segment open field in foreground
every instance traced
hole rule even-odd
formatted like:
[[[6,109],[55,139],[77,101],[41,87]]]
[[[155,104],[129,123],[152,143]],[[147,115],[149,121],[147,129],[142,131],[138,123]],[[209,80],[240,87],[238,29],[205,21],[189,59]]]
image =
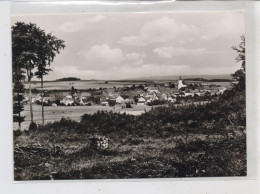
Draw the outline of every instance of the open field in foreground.
[[[59,133],[59,139],[57,132],[53,131],[47,134],[40,132],[31,133],[28,135],[23,135],[15,139],[15,180],[39,180],[62,179],[104,179],[109,178],[113,179],[122,178],[159,178],[209,176],[242,176],[246,175],[245,168],[246,164],[245,153],[238,150],[245,150],[238,140],[245,140],[240,135],[236,136],[236,141],[233,137],[228,138],[221,135],[213,135],[208,138],[205,134],[190,134],[188,138],[189,143],[185,145],[177,142],[183,137],[179,135],[166,138],[139,137],[131,136],[117,138],[109,137],[109,148],[105,150],[97,150],[92,148],[89,143],[89,135]]]
[[[57,106],[59,107],[46,106],[44,107],[45,119],[45,123],[56,121],[60,120],[62,117],[67,118],[73,119],[74,120],[79,121],[80,119],[83,114],[92,114],[98,111],[110,111],[115,112],[124,113],[132,115],[139,115],[151,109],[151,106],[139,106],[133,105],[132,104],[133,108],[123,108],[123,110],[121,105],[116,105],[115,107],[96,105],[92,105],[94,106]],[[22,130],[27,130],[29,126],[30,122],[30,109],[29,105],[25,105],[24,107],[24,111],[22,112],[22,116],[26,116],[25,121],[21,124],[22,128]],[[36,105],[35,104],[33,105],[34,121],[37,123],[41,123],[42,116],[41,107],[40,105]],[[18,129],[18,124],[14,122],[13,126],[14,130]]]

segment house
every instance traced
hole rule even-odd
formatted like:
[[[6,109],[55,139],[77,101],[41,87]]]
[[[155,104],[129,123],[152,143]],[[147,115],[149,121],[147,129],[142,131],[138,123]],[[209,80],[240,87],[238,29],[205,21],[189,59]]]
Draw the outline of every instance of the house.
[[[89,102],[85,99],[81,99],[80,101],[80,105],[87,105]]]
[[[81,99],[88,99],[86,98],[91,97],[91,93],[89,92],[81,92],[80,96],[78,97]]]
[[[168,97],[167,96],[164,92],[162,95],[161,93],[160,99],[163,100],[167,100]]]
[[[121,104],[125,102],[124,98],[120,97],[122,96],[117,96],[116,101],[116,103]]]
[[[185,90],[184,95],[185,96],[194,96],[194,94],[188,91],[187,93]]]
[[[110,97],[108,93],[103,93],[103,97],[105,100],[109,100],[109,96]]]
[[[143,97],[142,97],[138,98],[137,106],[138,105],[145,105],[146,101]]]
[[[176,102],[176,98],[171,97],[173,96],[168,96],[167,101],[172,102]]]
[[[149,97],[155,99],[153,100],[157,100],[160,98],[158,98],[156,93],[154,92],[149,92],[145,94],[144,97],[148,98]]]
[[[199,96],[200,96],[201,93],[200,93],[199,89],[194,89],[196,90],[190,90],[190,93],[194,94],[193,95],[194,97],[195,94]]]
[[[134,102],[134,98],[126,98],[125,101],[125,103],[134,104],[135,100]]]
[[[210,94],[211,96],[216,95],[220,94],[219,93],[219,91],[215,89],[216,90],[210,90]]]
[[[163,85],[166,87],[170,87],[172,83],[170,82],[166,83]]]
[[[113,92],[109,93],[109,96],[119,96],[121,94],[118,92]]]
[[[65,96],[61,102],[62,103],[66,105],[66,106],[71,105],[75,102],[74,101],[71,95],[66,95],[68,96]]]
[[[102,101],[99,103],[103,106],[108,106],[109,105],[108,101],[104,100],[106,101]]]
[[[228,88],[224,87],[218,87],[219,93],[221,94],[225,93],[223,92]]]
[[[136,94],[140,96],[142,96],[146,93],[142,90],[136,90]]]
[[[147,87],[147,91],[150,92],[160,93],[158,87]]]
[[[116,97],[117,99],[118,95],[111,95],[113,96],[109,96],[109,100],[116,101]]]

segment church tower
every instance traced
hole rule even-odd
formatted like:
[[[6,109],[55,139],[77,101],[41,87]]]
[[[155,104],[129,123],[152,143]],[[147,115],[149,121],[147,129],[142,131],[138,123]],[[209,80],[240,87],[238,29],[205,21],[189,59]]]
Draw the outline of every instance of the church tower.
[[[181,77],[180,75],[178,82],[178,89],[183,88],[181,87],[186,87],[185,83],[184,85]]]

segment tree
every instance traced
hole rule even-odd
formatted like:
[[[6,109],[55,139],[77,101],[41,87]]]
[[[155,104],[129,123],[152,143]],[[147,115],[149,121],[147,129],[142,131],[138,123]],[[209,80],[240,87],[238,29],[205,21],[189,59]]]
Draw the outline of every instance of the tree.
[[[46,66],[50,66],[53,61],[55,56],[60,53],[60,50],[65,48],[65,46],[64,41],[57,38],[51,34],[46,34],[44,30],[39,29],[38,27],[35,33],[36,38],[37,38],[39,43],[41,43],[37,45],[36,55],[37,53],[38,63],[35,65],[37,66],[37,70],[35,73],[36,77],[40,79],[41,81],[41,92],[42,100],[41,104],[42,108],[42,124],[44,127],[44,107],[43,94],[44,96],[43,89],[43,77],[48,74],[51,69]]]
[[[31,92],[31,80],[33,76],[33,70],[38,60],[35,52],[38,44],[39,44],[38,40],[36,39],[34,34],[37,30],[37,28],[35,24],[26,24],[23,22],[18,22],[13,26],[12,27],[12,50],[13,62],[15,69],[15,70],[19,71],[19,69],[24,73],[26,74],[26,78],[29,84],[29,98],[30,104],[31,122],[33,122],[32,97]]]
[[[19,65],[19,64],[13,62],[13,122],[17,122],[19,127],[19,130],[21,130],[21,123],[24,121],[25,117],[26,116],[21,116],[21,113],[24,109],[23,105],[24,95],[23,97],[24,91],[24,86],[22,82],[24,79],[22,68]]]
[[[241,37],[241,44],[240,42],[239,47],[233,46],[232,49],[236,51],[238,54],[236,58],[236,59],[237,62],[241,62],[241,68],[238,70],[233,74],[231,74],[233,78],[238,82],[233,85],[233,89],[237,90],[238,91],[244,91],[245,89],[245,69],[246,71],[245,64],[245,37],[243,34]]]
[[[33,122],[32,98],[31,85],[31,81],[34,75],[35,68],[37,68],[36,73],[35,71],[35,76],[41,80],[42,114],[43,125],[44,124],[43,93],[43,77],[48,74],[51,69],[47,68],[53,61],[56,54],[59,54],[61,48],[65,48],[64,41],[57,38],[51,34],[46,34],[45,31],[36,26],[37,25],[32,23],[26,24],[23,22],[17,22],[12,28],[12,34],[13,46],[12,44],[14,62],[17,64],[23,64],[22,68],[24,69],[26,74],[26,78],[29,84],[29,95],[31,118],[31,122]]]

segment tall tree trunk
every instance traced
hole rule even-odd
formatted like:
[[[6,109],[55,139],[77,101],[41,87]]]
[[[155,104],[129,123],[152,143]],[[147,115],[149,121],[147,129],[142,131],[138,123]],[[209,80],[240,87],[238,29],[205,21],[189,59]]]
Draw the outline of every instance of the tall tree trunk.
[[[32,99],[31,86],[31,81],[29,78],[28,82],[29,80],[29,95],[30,107],[31,121],[32,123],[33,121],[33,112],[32,103]]]
[[[18,124],[19,126],[19,131],[21,131],[21,122],[19,120]],[[19,111],[18,115],[20,119],[21,116],[21,113]],[[20,102],[19,105],[20,107]]]
[[[41,77],[41,89],[42,103],[42,126],[44,126],[44,107],[43,94],[44,96],[43,89],[43,77]]]

